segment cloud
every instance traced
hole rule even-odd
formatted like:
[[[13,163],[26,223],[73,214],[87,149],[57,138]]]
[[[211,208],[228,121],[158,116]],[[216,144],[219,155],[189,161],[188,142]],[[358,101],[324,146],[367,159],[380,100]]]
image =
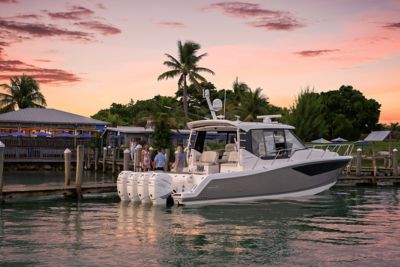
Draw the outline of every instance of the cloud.
[[[398,23],[388,23],[383,26],[384,28],[395,29],[400,29],[400,22],[396,22]]]
[[[294,52],[294,54],[301,55],[299,56],[306,57],[313,57],[320,56],[331,53],[341,51],[338,49],[324,49],[320,50],[306,50]]]
[[[34,77],[38,82],[43,83],[66,83],[77,82],[81,79],[74,74],[61,69],[57,69],[43,68],[28,64],[25,63],[19,60],[0,60],[0,80],[5,80],[15,76],[19,76],[25,74]]]
[[[52,62],[51,60],[45,59],[35,59],[35,61],[47,63]]]
[[[113,35],[121,33],[121,30],[113,26],[102,23],[98,21],[88,21],[84,22],[78,22],[74,24],[81,27],[87,29],[96,31],[104,35]]]
[[[273,10],[261,8],[259,4],[241,2],[235,1],[237,2],[222,2],[211,4],[205,9],[216,9],[221,11],[225,14],[234,17],[242,18],[247,20],[247,25],[257,28],[261,28],[267,30],[273,30],[288,31],[305,26],[305,24],[301,22],[292,14],[290,12]]]
[[[158,22],[157,24],[162,26],[176,28],[182,28],[186,26],[184,24],[180,22],[166,21],[160,21],[162,22]]]
[[[15,4],[18,3],[17,0],[0,0],[0,4],[3,3],[11,3]]]
[[[28,23],[13,21],[4,20],[0,19],[0,29],[3,29],[3,33],[6,33],[7,36],[12,38],[15,41],[22,39],[20,38],[33,37],[45,37],[60,36],[64,37],[68,39],[77,40],[84,40],[88,41],[93,39],[92,34],[80,31],[71,31],[66,29],[58,28],[57,26],[49,24],[48,25],[39,23]],[[21,37],[20,34],[26,35]]]
[[[100,10],[101,9],[106,10],[107,9],[104,4],[100,3],[98,3],[97,6]]]
[[[18,14],[20,15],[11,16],[13,17],[8,17],[8,19],[29,19],[27,20],[32,19],[38,19],[42,16],[35,14]]]
[[[281,18],[273,19],[262,19],[258,21],[250,22],[248,24],[253,27],[258,28],[263,28],[269,30],[275,30],[290,31],[304,26],[305,25],[301,23],[294,19],[290,17],[279,17]]]
[[[80,6],[72,6],[69,11],[65,12],[51,12],[45,11],[51,18],[55,19],[74,20],[80,20],[88,17],[94,14],[94,11],[91,10],[87,8]]]

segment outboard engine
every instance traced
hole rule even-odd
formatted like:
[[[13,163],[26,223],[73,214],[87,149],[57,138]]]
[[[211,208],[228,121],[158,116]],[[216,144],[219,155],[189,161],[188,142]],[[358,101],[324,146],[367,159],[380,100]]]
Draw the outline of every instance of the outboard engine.
[[[137,185],[137,189],[139,198],[142,203],[147,203],[151,202],[149,195],[148,187],[149,177],[154,173],[148,172],[146,173],[141,173],[139,177],[138,178]]]
[[[117,188],[118,194],[122,202],[123,201],[129,201],[129,198],[127,192],[127,179],[129,174],[133,172],[129,171],[123,171],[118,175],[117,184]]]
[[[127,192],[129,199],[133,202],[140,202],[140,199],[138,193],[138,189],[137,185],[139,177],[142,173],[134,172],[133,172],[129,174],[127,180]]]
[[[155,205],[166,205],[167,203],[167,198],[171,195],[173,190],[172,181],[172,177],[169,175],[165,173],[154,173],[149,179],[149,196],[154,206]]]

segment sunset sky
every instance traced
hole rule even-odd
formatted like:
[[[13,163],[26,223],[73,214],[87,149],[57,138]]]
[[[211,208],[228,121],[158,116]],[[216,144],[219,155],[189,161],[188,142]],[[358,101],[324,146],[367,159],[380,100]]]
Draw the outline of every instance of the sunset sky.
[[[124,1],[88,0],[84,1],[24,0],[0,0],[0,83],[8,82],[10,76],[25,74],[32,75],[38,80],[49,107],[84,115],[91,115],[115,102],[125,104],[130,100],[147,99],[159,94],[172,96],[177,89],[176,80],[157,82],[158,75],[167,69],[161,63],[166,59],[164,53],[177,54],[177,40],[199,42],[202,47],[200,52],[209,54],[199,64],[215,71],[215,76],[204,75],[219,89],[229,89],[236,77],[253,88],[260,87],[273,105],[290,107],[300,90],[310,86],[317,91],[337,90],[341,85],[351,85],[362,92],[368,98],[373,98],[382,104],[381,123],[400,122],[400,0],[343,0],[325,1],[319,0],[205,1],[172,0]]]

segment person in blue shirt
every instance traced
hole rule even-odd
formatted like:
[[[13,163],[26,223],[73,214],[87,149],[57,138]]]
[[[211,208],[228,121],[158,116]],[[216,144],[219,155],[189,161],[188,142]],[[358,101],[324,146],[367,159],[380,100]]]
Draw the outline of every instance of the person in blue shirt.
[[[178,173],[180,173],[182,172],[184,167],[185,167],[185,157],[183,151],[183,147],[179,145],[176,150],[175,155],[174,171]]]
[[[154,159],[153,166],[155,170],[163,171],[164,169],[166,159],[164,154],[162,152],[160,148],[159,147],[157,154]]]

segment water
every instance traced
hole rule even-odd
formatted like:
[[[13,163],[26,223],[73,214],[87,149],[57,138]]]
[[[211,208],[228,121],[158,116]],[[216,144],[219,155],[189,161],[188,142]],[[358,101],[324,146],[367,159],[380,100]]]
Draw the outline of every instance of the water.
[[[45,185],[43,184],[49,185],[64,184],[64,171],[9,171],[4,173],[4,185]],[[95,182],[102,183],[107,182],[116,181],[116,177],[110,173],[83,171],[83,183],[88,182]],[[75,172],[72,172],[71,177],[71,182],[75,182]]]
[[[298,201],[268,201],[256,203],[235,205],[222,205],[203,207],[183,207],[161,208],[120,203],[116,196],[86,198],[79,204],[62,200],[49,200],[7,203],[0,210],[0,265],[33,266],[214,266],[257,266],[264,265],[287,266],[299,265],[308,266],[400,266],[400,211],[399,200],[400,194],[397,188],[336,188],[322,194]]]

